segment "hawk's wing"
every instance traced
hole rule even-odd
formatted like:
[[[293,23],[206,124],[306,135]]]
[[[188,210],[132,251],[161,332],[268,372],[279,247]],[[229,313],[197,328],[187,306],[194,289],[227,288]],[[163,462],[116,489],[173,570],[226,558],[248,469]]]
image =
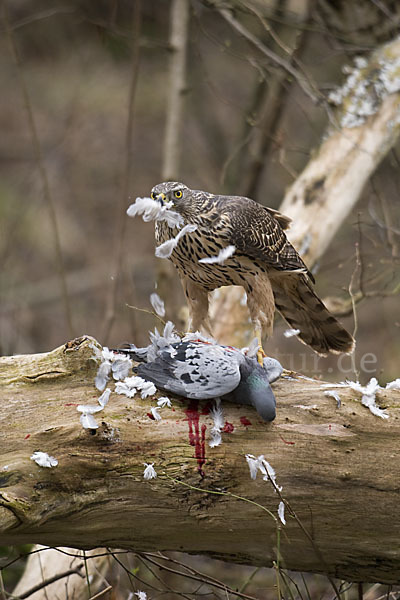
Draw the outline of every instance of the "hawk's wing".
[[[269,266],[281,271],[301,272],[306,273],[313,279],[306,266],[297,252],[288,240],[283,230],[288,227],[290,220],[276,211],[265,207],[248,198],[242,197],[216,196],[215,201],[216,208],[225,226],[221,231],[221,236],[226,237],[227,243],[235,245],[236,249],[248,257],[263,261]]]
[[[191,342],[181,342],[160,350],[156,359],[149,363],[140,364],[137,370],[140,376],[153,382],[157,387],[181,396],[194,399],[209,399],[225,395],[235,389],[240,382],[239,357],[239,352],[230,353],[220,346]]]

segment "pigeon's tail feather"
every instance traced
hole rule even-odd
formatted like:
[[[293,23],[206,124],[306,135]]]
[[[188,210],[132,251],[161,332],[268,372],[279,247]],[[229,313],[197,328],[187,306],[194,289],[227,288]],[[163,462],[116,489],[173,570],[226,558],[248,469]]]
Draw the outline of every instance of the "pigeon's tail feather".
[[[133,344],[129,344],[126,348],[122,348],[112,349],[112,351],[118,353],[128,355],[132,359],[138,362],[147,362],[147,357],[148,347],[140,348],[137,347]]]
[[[291,276],[285,275],[285,277],[275,278],[272,283],[276,306],[279,311],[292,328],[299,330],[298,338],[304,343],[309,346],[320,355],[326,355],[330,353],[350,353],[354,350],[355,342],[353,338],[333,315],[329,311],[314,291],[311,284],[305,275],[298,276]]]

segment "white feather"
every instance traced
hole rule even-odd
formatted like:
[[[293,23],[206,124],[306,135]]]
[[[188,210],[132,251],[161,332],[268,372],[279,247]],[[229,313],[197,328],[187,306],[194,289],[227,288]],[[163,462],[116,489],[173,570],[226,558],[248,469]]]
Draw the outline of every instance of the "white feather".
[[[178,244],[182,236],[187,233],[191,233],[197,229],[197,225],[187,224],[179,232],[175,237],[171,239],[166,241],[156,248],[155,255],[160,258],[169,258],[175,248]]]
[[[198,261],[200,263],[207,264],[211,264],[215,263],[222,264],[230,257],[235,253],[236,247],[233,245],[229,245],[224,248],[219,252],[217,256],[207,257],[203,258]]]

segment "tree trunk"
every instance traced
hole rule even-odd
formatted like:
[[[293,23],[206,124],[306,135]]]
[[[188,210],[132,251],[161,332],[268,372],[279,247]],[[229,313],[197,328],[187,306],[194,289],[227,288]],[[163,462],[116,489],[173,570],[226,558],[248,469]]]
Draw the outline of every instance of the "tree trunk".
[[[262,422],[252,408],[228,403],[222,404],[227,425],[221,446],[209,448],[208,435],[213,423],[206,404],[172,398],[173,409],[164,408],[161,421],[154,421],[149,410],[155,399],[131,399],[113,393],[101,416],[101,425],[94,435],[81,427],[75,405],[95,403],[98,395],[93,383],[97,368],[91,337],[83,337],[45,354],[0,358],[0,396],[3,404],[0,419],[0,538],[3,545],[28,543],[85,548],[110,546],[138,551],[169,550],[200,553],[230,561],[269,566],[278,558],[278,531],[277,508],[282,498],[286,504],[286,524],[280,533],[280,565],[288,569],[321,572],[349,580],[394,583],[400,581],[400,518],[398,508],[399,454],[397,440],[400,433],[400,391],[381,391],[378,402],[389,409],[389,419],[376,418],[360,402],[359,395],[348,388],[340,388],[341,408],[332,397],[325,397],[321,382],[288,372],[273,386],[277,400],[277,419],[272,423]],[[259,475],[251,480],[245,454],[263,455],[275,469],[282,497]],[[40,468],[30,457],[34,451],[44,451],[58,460],[58,467]],[[154,463],[158,476],[150,481],[143,478],[144,463]]]

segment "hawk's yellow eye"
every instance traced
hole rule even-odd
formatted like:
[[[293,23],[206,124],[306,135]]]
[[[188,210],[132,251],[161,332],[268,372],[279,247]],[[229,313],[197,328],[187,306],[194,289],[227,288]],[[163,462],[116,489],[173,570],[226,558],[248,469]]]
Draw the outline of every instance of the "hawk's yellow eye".
[[[176,190],[174,193],[175,198],[179,199],[182,198],[183,194],[181,190]]]
[[[151,196],[150,194],[151,199],[156,200],[156,196],[157,196],[155,192],[151,192]]]

